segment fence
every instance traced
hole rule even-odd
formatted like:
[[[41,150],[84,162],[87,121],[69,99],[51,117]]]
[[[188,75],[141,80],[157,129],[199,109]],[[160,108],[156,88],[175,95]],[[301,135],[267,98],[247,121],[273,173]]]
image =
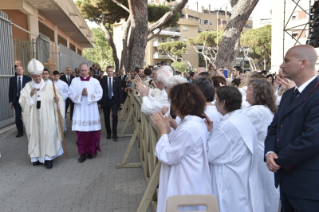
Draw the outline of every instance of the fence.
[[[12,48],[13,50],[12,35],[12,30],[10,22],[6,21],[8,18],[7,14],[1,11],[0,12],[0,86],[1,84],[0,93],[0,100],[1,104],[0,111],[0,128],[1,128],[14,122],[14,111],[9,107],[9,103],[8,94],[10,77],[14,76],[14,58]]]
[[[126,124],[131,121],[134,131],[134,133],[132,137],[122,160],[123,161],[115,166],[118,168],[131,168],[142,167],[147,184],[148,184],[141,201],[137,212],[146,212],[151,203],[153,211],[156,211],[157,205],[158,188],[160,171],[161,165],[157,158],[154,154],[157,141],[160,137],[160,134],[156,130],[150,118],[141,113],[141,105],[142,103],[140,98],[134,96],[130,91],[128,97],[120,114],[119,115],[119,119],[126,117]],[[140,157],[140,163],[127,163],[127,159],[133,146],[135,143],[135,141],[138,148]],[[119,136],[123,135],[126,126],[125,124],[123,131]],[[125,112],[128,111],[128,114]]]

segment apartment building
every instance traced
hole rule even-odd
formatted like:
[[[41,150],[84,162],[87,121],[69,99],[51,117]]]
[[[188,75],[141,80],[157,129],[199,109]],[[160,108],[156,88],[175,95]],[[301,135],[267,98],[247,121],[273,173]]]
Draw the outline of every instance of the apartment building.
[[[186,5],[180,12],[180,18],[177,24],[169,28],[162,29],[158,36],[148,42],[145,53],[144,65],[154,65],[157,63],[163,63],[170,64],[173,62],[166,53],[159,49],[159,45],[164,42],[175,41],[181,41],[186,42],[187,38],[192,37],[196,37],[200,32],[207,31],[223,31],[225,28],[231,16],[231,12],[227,10],[227,6],[223,9],[212,9],[210,5],[206,7],[199,7],[197,2],[194,6]],[[188,53],[184,54],[182,58],[190,62],[193,68],[201,67],[205,66],[205,62],[192,46],[187,46]],[[121,44],[124,21],[123,22],[113,25],[113,30],[114,40],[117,47],[122,48],[122,42]],[[165,3],[172,8],[179,2],[173,1],[168,2],[161,0],[152,0],[148,3],[159,4]],[[253,23],[252,19],[249,19],[243,30],[245,32],[252,28]],[[198,51],[202,51],[201,46],[197,47]]]
[[[263,27],[267,25],[272,25],[272,19],[270,18],[267,18],[263,19],[254,19],[253,24],[253,29],[255,29]]]
[[[283,61],[284,56],[288,50],[292,47],[296,45],[306,44],[309,32],[309,25],[307,24],[309,21],[309,15],[307,14],[314,1],[304,0],[297,1],[287,0],[273,0],[273,5],[275,5],[272,10],[272,20],[277,20],[272,22],[272,52],[271,56],[272,66],[271,72],[278,72],[279,68]],[[319,69],[319,61],[317,61],[316,69]],[[319,51],[316,49],[318,54]]]

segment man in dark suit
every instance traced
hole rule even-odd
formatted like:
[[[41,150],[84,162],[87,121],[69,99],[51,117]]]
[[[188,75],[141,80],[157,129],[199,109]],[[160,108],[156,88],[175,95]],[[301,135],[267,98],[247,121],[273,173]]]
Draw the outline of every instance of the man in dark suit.
[[[119,107],[122,108],[123,106],[123,102],[121,84],[120,79],[117,77],[113,77],[113,68],[110,66],[108,66],[106,71],[108,76],[104,76],[102,80],[100,81],[103,91],[103,95],[101,100],[99,103],[99,107],[103,108],[105,124],[106,129],[107,133],[107,139],[111,138],[110,116],[110,111],[112,108],[112,129],[113,139],[116,140],[117,138],[117,124],[118,120],[117,113]]]
[[[317,53],[313,47],[306,45],[292,47],[286,54],[284,61],[280,67],[283,71],[284,77],[294,81],[296,86],[288,90],[283,94],[281,102],[277,112],[271,124],[268,128],[268,134],[265,140],[265,156],[268,169],[275,173],[275,186],[280,185],[280,192],[282,208],[282,212],[294,212],[292,211],[313,212],[319,210],[319,82],[315,67],[317,59]]]
[[[21,117],[21,107],[19,103],[20,92],[24,87],[31,79],[29,76],[23,75],[24,71],[22,66],[17,66],[16,65],[15,70],[16,75],[15,76],[10,78],[9,91],[9,95],[10,109],[14,108],[16,117],[15,120],[18,133],[16,137],[20,137],[23,136],[23,123]]]
[[[124,92],[124,90],[126,87],[126,75],[124,74],[124,70],[122,69],[120,70],[120,74],[119,78],[121,82],[122,94],[123,98],[123,102],[125,102],[127,96],[127,92]]]
[[[65,75],[61,76],[60,79],[61,80],[67,83],[69,87],[71,85],[72,81],[74,78],[75,77],[71,75],[71,68],[69,67],[68,66],[65,70]],[[72,120],[73,114],[74,104],[68,97],[65,102],[66,102],[65,111],[65,117],[66,119],[66,115],[69,105],[70,107],[70,120]]]

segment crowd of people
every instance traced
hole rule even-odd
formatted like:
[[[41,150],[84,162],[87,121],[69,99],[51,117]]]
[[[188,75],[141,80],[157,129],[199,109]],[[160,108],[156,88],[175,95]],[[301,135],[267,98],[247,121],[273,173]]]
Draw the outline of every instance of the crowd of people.
[[[27,66],[33,80],[23,75],[23,66],[16,66],[16,76],[10,80],[10,106],[16,109],[17,138],[23,135],[23,128],[21,118],[21,110],[29,144],[28,152],[34,165],[45,163],[47,168],[52,168],[52,160],[64,153],[61,144],[61,131],[58,126],[57,104],[61,109],[61,115],[64,120],[63,130],[66,131],[65,118],[69,104],[71,108],[72,131],[76,131],[80,163],[93,158],[99,150],[101,124],[99,110],[103,108],[107,138],[117,140],[117,113],[122,107],[129,92],[142,99],[141,112],[149,116],[161,137],[158,141],[154,153],[162,164],[160,173],[157,212],[165,212],[167,197],[175,195],[189,195],[212,194],[217,197],[220,212],[242,211],[247,212],[277,212],[281,200],[282,211],[317,211],[319,207],[318,183],[319,165],[319,144],[317,140],[319,123],[319,90],[317,86],[319,82],[315,68],[317,57],[315,50],[311,46],[304,45],[290,48],[278,73],[274,75],[261,72],[243,71],[238,65],[231,69],[217,68],[212,63],[207,70],[199,68],[194,72],[181,74],[169,66],[159,64],[154,68],[148,67],[144,68],[136,67],[132,72],[121,70],[116,77],[112,66],[107,67],[106,74],[95,65],[90,69],[86,63],[82,63],[72,77],[71,69],[67,67],[63,77],[58,71],[54,72],[53,82],[49,81],[49,75],[40,62],[34,59]],[[186,206],[179,210],[202,210],[202,206]],[[57,97],[53,93],[53,84],[57,87]],[[110,121],[110,113],[112,109],[112,125]]]

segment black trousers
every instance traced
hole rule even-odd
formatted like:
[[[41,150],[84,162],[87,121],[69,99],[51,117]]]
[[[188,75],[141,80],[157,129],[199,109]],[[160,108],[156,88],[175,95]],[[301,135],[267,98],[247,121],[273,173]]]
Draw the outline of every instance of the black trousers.
[[[19,133],[23,133],[23,123],[21,118],[22,116],[21,111],[22,113],[21,108],[21,107],[19,103],[19,99],[17,96],[17,101],[14,106],[15,112],[15,121],[17,129]]]
[[[108,100],[106,104],[103,108],[105,125],[106,130],[108,135],[114,134],[112,135],[115,136],[117,135],[117,130],[118,116],[117,114],[119,106],[116,102],[114,98],[113,96],[113,98]],[[110,118],[110,112],[112,109],[112,129],[111,131]],[[112,134],[111,132],[112,130]]]
[[[66,115],[69,105],[70,107],[70,120],[72,120],[73,114],[74,104],[71,99],[67,98],[66,100],[65,111],[65,117],[66,119]]]
[[[280,190],[281,210],[283,212],[318,212],[319,210],[319,201],[317,200],[313,200],[301,199],[289,196],[289,193],[288,195],[280,189]]]

